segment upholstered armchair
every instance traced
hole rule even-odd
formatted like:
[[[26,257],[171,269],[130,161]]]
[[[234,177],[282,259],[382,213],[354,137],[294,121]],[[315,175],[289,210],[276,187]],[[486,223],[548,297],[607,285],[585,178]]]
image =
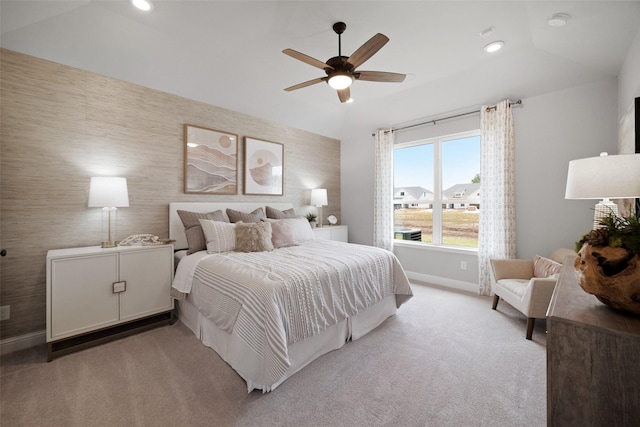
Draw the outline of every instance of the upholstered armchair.
[[[526,339],[531,340],[536,318],[545,318],[553,291],[565,257],[576,253],[571,249],[561,248],[554,251],[549,258],[537,256],[533,259],[490,259],[492,290],[494,294],[492,309],[496,310],[500,297],[527,317]]]

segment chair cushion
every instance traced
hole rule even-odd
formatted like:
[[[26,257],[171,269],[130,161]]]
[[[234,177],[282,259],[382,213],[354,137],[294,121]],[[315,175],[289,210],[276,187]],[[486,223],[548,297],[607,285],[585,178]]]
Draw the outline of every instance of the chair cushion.
[[[524,296],[527,286],[531,280],[519,279],[501,279],[496,282],[496,284],[512,294],[519,296],[521,298]],[[500,295],[500,291],[497,289],[493,291],[500,296],[504,297],[504,295]]]

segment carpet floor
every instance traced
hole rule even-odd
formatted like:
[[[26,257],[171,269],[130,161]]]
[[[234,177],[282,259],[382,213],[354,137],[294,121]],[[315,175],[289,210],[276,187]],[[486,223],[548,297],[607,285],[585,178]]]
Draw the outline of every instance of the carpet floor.
[[[245,383],[214,351],[203,346],[182,323],[165,326],[57,358],[47,364],[44,346],[4,355],[0,361],[0,423],[4,426],[507,426],[546,426],[546,340],[544,319],[537,322],[532,341],[525,340],[526,318],[502,300],[497,311],[491,310],[491,298],[414,283],[414,297],[373,332],[321,357],[293,376],[271,393],[247,392]]]

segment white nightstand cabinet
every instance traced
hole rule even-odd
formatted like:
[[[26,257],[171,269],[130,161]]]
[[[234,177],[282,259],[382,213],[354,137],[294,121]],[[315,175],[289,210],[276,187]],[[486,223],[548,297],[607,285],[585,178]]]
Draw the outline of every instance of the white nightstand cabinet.
[[[173,300],[170,296],[170,289],[173,279],[173,245],[155,245],[151,246],[127,246],[112,248],[90,247],[54,250],[47,252],[47,348],[49,361],[55,356],[156,326],[160,323],[173,323]]]
[[[317,227],[312,230],[315,232],[316,238],[321,239],[331,240],[344,242],[348,242],[348,225],[324,225],[321,227]]]

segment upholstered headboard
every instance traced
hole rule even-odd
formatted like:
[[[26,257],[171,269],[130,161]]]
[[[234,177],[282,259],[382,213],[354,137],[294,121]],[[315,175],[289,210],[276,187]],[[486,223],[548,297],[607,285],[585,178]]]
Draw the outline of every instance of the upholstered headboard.
[[[226,209],[228,208],[244,212],[250,212],[260,207],[264,209],[267,205],[280,210],[284,210],[292,208],[292,203],[239,202],[235,203],[213,202],[174,202],[169,204],[169,238],[175,240],[174,246],[175,250],[184,249],[188,247],[183,224],[177,212],[179,210],[202,213],[210,212],[218,210],[222,211],[226,217]]]

